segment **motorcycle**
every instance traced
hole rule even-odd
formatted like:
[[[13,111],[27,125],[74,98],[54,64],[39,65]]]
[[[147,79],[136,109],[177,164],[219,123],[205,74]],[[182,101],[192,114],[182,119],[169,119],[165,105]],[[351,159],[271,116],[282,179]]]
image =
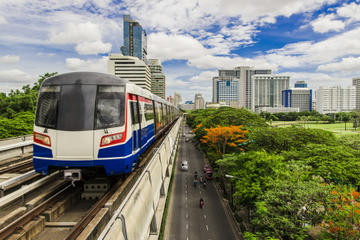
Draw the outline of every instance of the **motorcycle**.
[[[202,209],[204,205],[204,200],[202,199],[200,199],[200,208]]]

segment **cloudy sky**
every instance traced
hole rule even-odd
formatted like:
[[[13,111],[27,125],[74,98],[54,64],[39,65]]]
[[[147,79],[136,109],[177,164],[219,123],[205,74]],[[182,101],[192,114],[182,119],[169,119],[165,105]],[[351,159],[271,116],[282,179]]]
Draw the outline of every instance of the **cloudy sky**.
[[[350,86],[353,77],[360,76],[360,0],[226,0],[80,0],[0,0],[0,92],[6,92],[34,82],[39,76],[47,72],[95,71],[106,72],[107,59],[108,53],[118,53],[123,42],[122,25],[122,14],[130,14],[133,19],[139,21],[148,34],[148,50],[150,58],[161,58],[167,79],[167,95],[172,95],[176,90],[183,96],[183,100],[192,100],[195,93],[202,93],[207,101],[211,101],[212,77],[217,75],[217,69],[231,69],[236,66],[252,66],[256,68],[271,68],[275,74],[290,75],[292,84],[297,80],[305,80],[311,88],[315,89],[322,85],[333,86],[337,85]]]

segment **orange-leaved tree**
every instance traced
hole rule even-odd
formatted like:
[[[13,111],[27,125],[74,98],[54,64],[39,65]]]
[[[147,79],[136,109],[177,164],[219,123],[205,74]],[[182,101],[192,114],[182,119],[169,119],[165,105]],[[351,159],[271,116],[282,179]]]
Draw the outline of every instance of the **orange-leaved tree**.
[[[216,127],[204,129],[206,131],[206,135],[202,137],[201,142],[207,144],[214,149],[217,154],[221,156],[226,153],[227,147],[238,148],[238,150],[243,151],[243,149],[240,144],[247,141],[246,137],[247,130],[243,129],[243,125],[237,126],[221,126],[217,125]]]
[[[360,193],[356,191],[352,187],[342,186],[344,187],[339,187],[335,190],[331,191],[330,205],[326,214],[324,227],[328,230],[325,234],[328,238],[333,239],[339,239],[356,240],[360,239]]]

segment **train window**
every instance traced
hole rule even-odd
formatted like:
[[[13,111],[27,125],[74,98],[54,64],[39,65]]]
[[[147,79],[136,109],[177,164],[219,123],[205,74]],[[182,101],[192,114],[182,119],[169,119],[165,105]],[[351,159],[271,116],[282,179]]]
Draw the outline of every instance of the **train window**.
[[[139,122],[138,107],[137,102],[130,102],[131,116],[133,125],[134,124],[138,124]]]
[[[156,127],[158,130],[161,126],[162,113],[161,108],[161,103],[157,102],[155,102],[155,106],[156,118]]]
[[[153,105],[149,103],[145,103],[145,115],[146,121],[154,119]]]
[[[124,86],[99,86],[98,89],[96,105],[96,113],[95,128],[97,129],[115,127],[124,125],[125,120],[125,115],[124,117],[125,111],[124,90]]]
[[[57,113],[59,98],[60,91],[61,87],[59,86],[45,86],[40,89],[39,99],[38,101],[36,117],[35,121],[35,125],[47,128],[56,128],[57,118]]]

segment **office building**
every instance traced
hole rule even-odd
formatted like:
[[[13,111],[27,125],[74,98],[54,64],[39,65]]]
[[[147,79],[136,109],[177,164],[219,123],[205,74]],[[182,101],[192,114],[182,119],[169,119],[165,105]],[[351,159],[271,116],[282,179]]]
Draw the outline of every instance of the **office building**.
[[[295,88],[293,88],[287,89],[282,91],[282,104],[284,107],[288,107],[299,108],[300,111],[312,111],[312,90],[307,88],[307,84],[303,81],[297,81],[295,84]]]
[[[254,103],[254,108],[256,112],[256,109],[262,107],[282,107],[282,91],[288,89],[289,85],[290,77],[286,76],[267,74],[257,74],[252,76],[254,87],[253,93]]]
[[[271,70],[267,69],[253,69],[252,67],[244,66],[240,66],[230,70],[219,70],[219,75],[213,78],[213,103],[218,103],[224,100],[228,106],[236,107],[238,108],[245,107],[249,109],[254,110],[254,84],[252,78],[252,76],[260,74],[271,74]]]
[[[123,30],[124,42],[124,46],[121,47],[121,51],[124,56],[133,56],[138,58],[142,60],[146,63],[147,61],[147,36],[145,31],[142,27],[138,22],[131,19],[130,15],[124,15],[123,18]]]
[[[180,94],[176,92],[174,94],[174,105],[177,106],[182,102],[182,98]]]
[[[258,107],[257,109],[256,107],[256,112],[259,113],[264,112],[275,113],[286,112],[284,113],[291,112],[298,112],[300,111],[298,107]]]
[[[161,61],[158,59],[149,59],[149,62],[148,67],[150,68],[151,76],[151,92],[165,99],[166,94],[165,91],[165,76],[162,72],[162,68]]]
[[[195,105],[195,109],[203,109],[205,108],[205,104],[204,99],[200,93],[196,93],[198,94],[195,94],[195,98],[194,101]]]
[[[316,93],[316,110],[323,114],[329,113],[344,112],[353,111],[356,107],[356,86],[347,87],[333,86],[335,87],[320,86]]]
[[[120,54],[109,54],[108,67],[108,73],[118,76],[151,92],[151,73],[149,67],[141,60],[136,57],[128,56],[124,56]]]
[[[355,89],[356,93],[355,93],[356,95],[356,100],[355,98],[356,104],[355,102],[356,106],[355,109],[358,111],[360,111],[360,77],[355,78],[351,79],[353,80],[353,86],[354,86],[356,90]]]

